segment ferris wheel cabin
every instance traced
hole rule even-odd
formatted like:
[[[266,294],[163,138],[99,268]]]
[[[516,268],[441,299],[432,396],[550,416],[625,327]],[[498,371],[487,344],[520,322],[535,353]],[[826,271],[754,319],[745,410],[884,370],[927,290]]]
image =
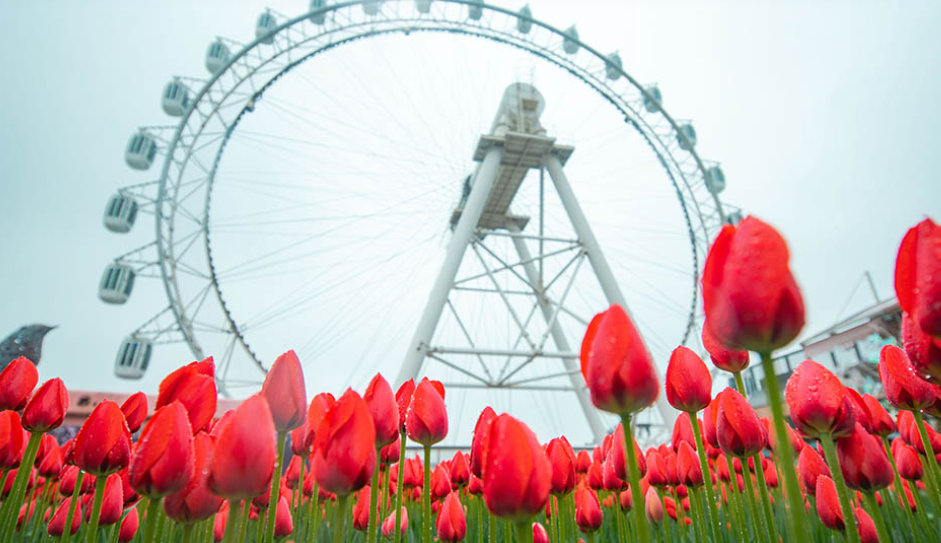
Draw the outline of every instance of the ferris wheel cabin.
[[[417,11],[423,14],[426,14],[430,12],[430,7],[433,0],[416,0],[415,3]]]
[[[119,348],[115,361],[115,365],[114,370],[117,377],[128,379],[138,379],[142,378],[149,364],[152,354],[153,344],[148,340],[131,336],[124,340]]]
[[[563,41],[563,50],[568,54],[575,54],[579,49],[579,44],[577,43],[579,36],[574,24],[565,31],[566,38]]]
[[[606,75],[608,79],[614,81],[620,78],[622,67],[622,61],[617,51],[607,56],[606,63]]]
[[[326,0],[311,0],[310,5],[310,11],[314,12],[326,6]],[[309,16],[310,21],[316,24],[321,25],[325,23],[325,19],[326,17],[325,13],[320,13]]]
[[[381,6],[381,0],[374,0],[362,3],[363,9],[365,14],[370,16],[374,16],[378,14],[380,10]]]
[[[529,33],[532,28],[532,12],[528,4],[526,4],[520,9],[519,14],[520,16],[517,20],[517,29],[520,33],[525,34]]]
[[[268,11],[260,14],[257,20],[255,29],[256,37],[260,39],[261,43],[271,45],[274,40],[274,35],[272,32],[277,26],[277,22],[272,14]]]
[[[99,298],[106,303],[117,304],[125,304],[132,291],[135,278],[135,271],[129,266],[125,264],[113,263],[108,265],[105,269],[100,282],[99,291]]]
[[[481,19],[483,14],[483,7],[482,9],[483,1],[481,0],[475,0],[474,3],[468,6],[468,17],[472,20],[477,21]]]
[[[109,231],[117,233],[125,233],[131,230],[135,222],[139,206],[134,198],[126,195],[116,194],[109,199],[104,212],[103,221],[104,225]]]
[[[705,184],[710,193],[714,194],[718,194],[722,192],[726,186],[726,182],[723,171],[721,169],[718,165],[714,165],[705,170]]]
[[[683,150],[690,151],[696,146],[697,138],[695,130],[690,122],[686,122],[679,125],[678,130],[679,128],[676,138],[678,144]]]
[[[152,165],[157,152],[157,144],[153,137],[142,131],[140,131],[131,136],[128,142],[125,155],[126,162],[131,168],[139,170],[147,170]]]
[[[208,71],[213,74],[220,70],[228,61],[230,54],[228,47],[220,40],[218,40],[209,45],[207,50],[205,62],[205,65]]]
[[[644,108],[651,113],[657,113],[660,109],[660,105],[662,102],[662,93],[656,85],[645,87],[647,93],[643,98]]]
[[[189,105],[189,89],[178,80],[174,80],[165,85],[161,101],[162,108],[166,114],[177,117],[182,116],[185,112]]]

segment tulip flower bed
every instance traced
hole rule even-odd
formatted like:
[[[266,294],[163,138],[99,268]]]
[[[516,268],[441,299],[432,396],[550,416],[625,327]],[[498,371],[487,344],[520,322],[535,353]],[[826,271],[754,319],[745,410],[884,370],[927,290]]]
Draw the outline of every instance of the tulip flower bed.
[[[721,231],[710,250],[702,280],[706,322],[701,335],[711,363],[732,375],[736,385],[713,396],[710,370],[695,352],[681,345],[671,354],[662,391],[654,363],[629,315],[616,304],[593,318],[582,342],[581,369],[595,407],[618,415],[623,421],[596,449],[576,453],[562,435],[543,445],[523,422],[487,408],[477,418],[471,450],[431,466],[431,450],[449,434],[444,386],[427,378],[402,384],[396,391],[378,374],[363,392],[319,393],[309,404],[300,363],[292,350],[276,359],[260,391],[217,420],[213,359],[188,364],[164,378],[151,413],[145,395],[137,392],[121,405],[107,400],[96,406],[74,439],[60,445],[48,432],[62,424],[68,405],[68,390],[56,377],[37,387],[37,368],[25,357],[12,361],[0,374],[0,542],[281,542],[513,542],[758,542],[762,543],[938,541],[941,516],[941,438],[924,417],[941,418],[941,228],[927,219],[905,234],[897,257],[895,285],[903,316],[903,348],[888,344],[881,350],[878,370],[888,404],[847,387],[823,365],[807,359],[788,377],[783,396],[773,370],[771,352],[794,340],[804,325],[803,299],[788,267],[788,249],[782,237],[768,225],[750,217]],[[671,440],[642,451],[632,436],[632,416],[653,403],[661,391],[679,412]],[[749,350],[761,358],[772,417],[761,419],[745,398],[741,372],[750,362]],[[422,455],[405,458],[406,442],[421,445]],[[293,458],[283,468],[288,442]]]

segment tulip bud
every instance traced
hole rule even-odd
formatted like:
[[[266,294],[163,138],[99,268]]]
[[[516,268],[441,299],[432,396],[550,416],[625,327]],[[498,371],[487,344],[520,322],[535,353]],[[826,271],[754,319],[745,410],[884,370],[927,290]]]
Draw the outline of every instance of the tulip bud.
[[[192,446],[193,452],[193,469],[194,475],[183,489],[169,495],[163,501],[164,510],[167,516],[178,523],[191,523],[200,521],[210,518],[218,512],[222,507],[224,500],[210,491],[207,485],[208,479],[208,472],[215,450],[215,446],[212,438],[204,432],[199,432],[193,438]]]
[[[706,322],[715,338],[725,347],[762,353],[768,353],[791,342],[804,326],[804,306],[800,292],[788,266],[789,254],[786,242],[775,229],[753,217],[747,217],[737,225],[725,225],[711,246],[704,267],[702,282]]]
[[[194,457],[192,432],[186,410],[181,403],[175,401],[168,405],[157,409],[142,433],[130,464],[129,475],[131,486],[140,494],[153,499],[157,499],[181,490],[189,484],[194,474]]]
[[[436,525],[439,540],[446,543],[450,543],[459,542],[463,540],[466,534],[466,520],[464,512],[457,494],[455,493],[448,493],[438,514]]]
[[[106,480],[99,520],[99,526],[110,526],[120,521],[123,513],[124,507],[123,485],[119,474],[115,473],[108,476]],[[86,513],[91,514],[90,507]]]
[[[821,476],[831,477],[831,473],[829,468],[821,456],[811,447],[805,447],[800,453],[798,461],[798,466],[797,470],[800,482],[805,492],[809,495],[814,496],[816,491],[818,478]]]
[[[289,535],[293,532],[293,521],[290,509],[290,505],[286,496],[281,495],[279,499],[278,506],[276,512],[274,532],[274,537],[279,540]]]
[[[51,438],[52,442],[49,446],[45,447],[45,452],[39,461],[38,471],[41,476],[51,480],[59,477],[63,467],[63,458],[61,449],[55,441],[55,438],[50,435],[46,435]],[[0,456],[2,456],[3,452],[0,452]],[[2,460],[0,460],[0,465],[2,465]]]
[[[763,449],[765,440],[762,425],[757,415],[744,397],[732,388],[726,388],[715,401],[719,400],[720,404],[717,415],[717,437],[719,444],[723,451],[739,458],[745,458],[755,455]]]
[[[0,411],[0,469],[9,469],[17,466],[24,452],[25,446],[24,432],[21,423],[20,416],[14,411],[8,410],[6,411]]]
[[[399,417],[400,431],[404,433],[405,429],[408,409],[412,399],[416,386],[413,379],[410,379],[403,383],[396,392],[395,396]]]
[[[432,445],[441,441],[446,437],[448,430],[448,420],[443,397],[438,390],[427,378],[423,378],[415,390],[406,418],[406,425],[409,438],[414,441],[423,445]]]
[[[688,443],[695,451],[696,444],[689,413],[683,412],[675,419],[672,437],[672,447],[674,452],[678,452],[681,443]]]
[[[294,351],[290,350],[278,357],[266,375],[262,389],[262,393],[268,402],[276,430],[279,434],[284,434],[301,426],[305,420],[306,394],[303,371],[300,363]]]
[[[211,356],[200,362],[194,362],[182,367],[168,375],[160,384],[155,410],[170,404],[174,401],[179,401],[187,412],[193,432],[193,434],[207,427],[215,414],[217,402],[217,392],[214,377],[214,364]]]
[[[84,471],[97,476],[105,476],[123,469],[129,465],[131,444],[130,434],[122,412],[117,404],[107,399],[96,406],[75,437],[73,455],[74,463]]]
[[[551,469],[548,459],[532,431],[526,425],[507,414],[502,414],[493,420],[481,449],[485,504],[490,512],[499,517],[514,520],[528,519],[537,514],[543,509],[549,494]]]
[[[312,452],[312,448],[315,437],[323,418],[326,413],[337,401],[331,393],[320,393],[313,398],[308,409],[308,421],[309,431],[305,441],[305,447]]]
[[[861,543],[879,543],[878,533],[875,524],[867,512],[862,507],[856,507],[854,510],[854,514],[857,522]]]
[[[395,397],[389,384],[380,374],[376,374],[370,382],[363,396],[376,427],[376,448],[382,448],[399,439],[399,419],[398,408]]]
[[[131,433],[136,433],[147,417],[148,413],[148,407],[147,396],[142,392],[138,392],[128,397],[121,406],[121,410],[124,415]]]
[[[835,440],[851,433],[855,422],[855,413],[840,381],[834,374],[813,360],[804,360],[788,379],[785,390],[785,398],[788,404],[792,421],[800,432],[807,437],[816,438],[823,434],[830,434]]]
[[[468,462],[465,453],[457,451],[454,456],[449,467],[449,471],[448,475],[451,483],[457,491],[468,483],[470,476],[470,472]]]
[[[326,412],[315,437],[311,465],[316,480],[324,490],[341,495],[347,495],[360,489],[368,483],[374,469],[376,456],[375,441],[375,428],[366,403],[356,392],[348,389],[335,405]]]
[[[550,492],[556,496],[564,496],[571,492],[575,487],[576,478],[575,465],[575,456],[572,448],[565,436],[552,439],[546,449],[546,454],[550,463],[551,471]]]
[[[936,338],[924,333],[908,312],[903,312],[901,332],[903,344],[914,368],[927,380],[935,384],[941,384],[941,338]]]
[[[68,512],[72,502],[72,498],[68,496],[55,511],[47,527],[47,532],[54,537],[61,537],[65,531]],[[69,531],[70,535],[74,535],[78,530],[81,524],[82,518],[81,504],[79,501],[76,505],[72,523]]]
[[[533,543],[550,543],[549,537],[546,528],[542,524],[538,522],[534,522],[532,526],[533,534]]]
[[[121,523],[118,539],[119,543],[128,543],[132,541],[136,535],[139,523],[139,516],[136,508],[131,508]]]
[[[496,414],[492,408],[487,405],[479,416],[475,426],[470,454],[470,469],[472,474],[478,478],[482,476],[481,471],[481,448],[484,441],[486,441],[486,435],[489,431],[489,427],[492,420],[496,418]]]
[[[606,311],[595,316],[590,323],[581,347],[581,370],[591,394],[592,403],[600,409],[617,414],[629,414],[649,406],[656,400],[659,390],[659,383],[653,362],[641,337],[623,308],[615,304]]]
[[[433,470],[430,490],[432,498],[437,499],[443,498],[451,493],[452,488],[447,471],[442,464],[438,464]]]
[[[394,537],[395,528],[396,512],[393,511],[382,523],[382,533],[385,538],[390,539]],[[400,524],[399,529],[400,534],[403,536],[408,526],[408,515],[405,506],[402,506],[399,513]]]
[[[678,479],[684,485],[690,487],[699,487],[704,485],[704,478],[697,454],[687,442],[682,442],[678,453],[677,464]]]
[[[857,490],[868,492],[875,492],[887,487],[892,483],[894,476],[891,465],[878,439],[869,434],[861,425],[857,424],[852,434],[838,441],[836,447],[841,470],[848,487]]]
[[[69,398],[67,390],[61,379],[55,378],[42,384],[26,405],[23,413],[22,422],[23,428],[32,433],[38,432],[44,433],[61,425],[68,410]]]
[[[712,380],[710,372],[698,355],[687,347],[678,346],[671,355],[666,374],[666,393],[669,404],[679,410],[688,413],[694,413],[708,406],[711,400]]]
[[[900,477],[910,481],[922,480],[923,474],[923,467],[918,456],[916,450],[905,444],[901,440],[897,439],[893,445],[898,444],[898,447],[893,447],[897,467]]]
[[[645,497],[645,506],[646,516],[649,521],[656,523],[658,523],[662,521],[664,517],[663,505],[656,491],[652,486],[647,491]]]
[[[722,370],[733,373],[738,371],[742,371],[749,366],[750,360],[748,351],[731,349],[727,348],[714,338],[708,325],[704,323],[701,336],[704,348],[710,354],[710,358],[714,366]]]
[[[820,475],[817,480],[817,485],[815,493],[817,509],[818,515],[825,526],[830,529],[842,531],[845,527],[843,516],[839,499],[835,484],[831,478],[825,475]]]
[[[222,428],[215,442],[215,450],[209,463],[207,485],[212,493],[236,501],[255,497],[270,489],[276,455],[275,446],[275,429],[268,404],[263,395],[257,394],[243,401],[235,410],[233,414]]]
[[[7,365],[0,373],[0,411],[9,410],[18,411],[24,407],[38,381],[38,372],[33,362],[24,357],[18,357]]]
[[[398,463],[399,459],[401,445],[399,440],[396,440],[381,449],[380,454],[380,461],[382,465],[389,466]],[[391,472],[396,474],[396,471]]]
[[[576,523],[580,531],[587,534],[596,531],[601,527],[603,520],[603,515],[597,495],[592,489],[582,488],[575,493],[575,499],[576,513],[575,517]]]
[[[913,321],[925,334],[941,339],[941,276],[938,271],[941,267],[941,229],[931,219],[927,218],[908,231],[903,239],[898,252],[895,273],[895,287],[901,309],[910,314]]]
[[[901,349],[892,345],[886,345],[880,350],[879,373],[887,399],[898,408],[911,411],[919,411],[931,405],[935,401],[935,396],[930,384],[921,379],[916,373],[905,352]]]
[[[848,387],[844,387],[844,392],[855,414],[856,422],[862,426],[867,432],[872,433],[872,421],[868,406],[867,406],[862,397],[855,389]]]
[[[309,456],[310,452],[307,439],[310,432],[310,427],[305,415],[305,420],[301,426],[295,429],[290,432],[290,439],[292,454],[296,456],[304,457],[305,458]]]

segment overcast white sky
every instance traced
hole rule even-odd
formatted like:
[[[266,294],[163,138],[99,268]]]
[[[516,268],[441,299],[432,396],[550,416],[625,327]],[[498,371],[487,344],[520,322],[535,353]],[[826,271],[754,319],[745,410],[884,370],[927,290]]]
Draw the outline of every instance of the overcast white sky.
[[[881,297],[891,296],[895,253],[904,231],[927,215],[941,220],[941,186],[936,165],[938,128],[941,124],[941,4],[929,1],[881,2],[872,1],[820,2],[531,0],[534,17],[564,28],[576,22],[581,38],[601,51],[620,50],[625,69],[641,81],[658,82],[672,116],[695,120],[701,156],[721,161],[729,185],[722,197],[781,229],[791,246],[794,269],[808,308],[807,333],[818,330],[872,300],[862,288],[846,308],[847,300],[865,270],[871,271]],[[42,322],[61,326],[48,337],[40,371],[43,378],[60,375],[69,387],[112,391],[155,387],[157,380],[135,383],[114,379],[111,368],[117,343],[137,323],[96,299],[96,286],[105,263],[131,245],[101,228],[101,212],[108,196],[132,177],[121,156],[128,136],[135,126],[170,122],[160,110],[157,95],[172,74],[205,75],[203,56],[207,43],[218,34],[249,42],[262,1],[141,2],[84,1],[7,2],[0,18],[0,58],[8,74],[0,88],[0,248],[0,337],[24,323]],[[287,15],[303,12],[306,1],[272,1],[268,4]],[[516,10],[516,1],[497,4]]]

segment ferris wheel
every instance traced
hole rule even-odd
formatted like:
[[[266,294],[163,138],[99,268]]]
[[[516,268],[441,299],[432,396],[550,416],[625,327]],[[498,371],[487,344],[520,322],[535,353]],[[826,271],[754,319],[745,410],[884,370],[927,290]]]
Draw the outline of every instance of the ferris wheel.
[[[107,303],[125,304],[135,289],[152,288],[164,299],[120,344],[114,366],[119,377],[140,378],[173,344],[185,346],[193,358],[215,356],[219,392],[238,398],[258,390],[269,365],[281,352],[294,347],[305,367],[308,383],[320,390],[362,385],[377,371],[400,379],[425,374],[444,381],[459,418],[452,427],[468,427],[484,404],[526,412],[553,433],[579,404],[590,420],[578,442],[591,443],[614,422],[590,411],[572,363],[588,319],[620,296],[636,320],[655,359],[663,366],[674,346],[697,341],[701,315],[698,282],[708,244],[720,227],[741,214],[718,200],[726,182],[718,164],[698,157],[693,124],[668,115],[658,86],[641,84],[627,73],[619,52],[601,53],[581,40],[574,25],[564,31],[535,19],[528,5],[517,11],[469,0],[358,0],[333,4],[312,0],[309,12],[293,17],[268,9],[255,18],[254,39],[246,44],[226,38],[213,39],[205,52],[206,78],[174,76],[163,89],[160,105],[175,124],[139,127],[124,150],[127,164],[154,177],[119,188],[106,204],[104,224],[111,232],[140,234],[140,216],[153,216],[156,234],[105,267],[98,296]],[[665,413],[652,410],[645,425],[663,425]],[[145,287],[137,278],[157,279]]]

